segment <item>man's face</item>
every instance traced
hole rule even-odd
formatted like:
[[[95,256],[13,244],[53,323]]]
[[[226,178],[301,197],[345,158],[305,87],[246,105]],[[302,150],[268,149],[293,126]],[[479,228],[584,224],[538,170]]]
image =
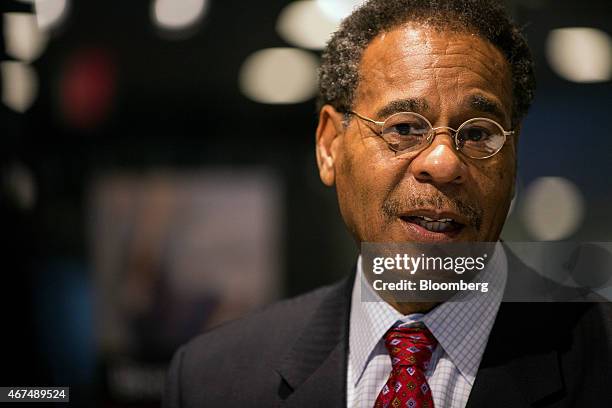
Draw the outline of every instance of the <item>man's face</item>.
[[[342,125],[343,116],[327,105],[322,110],[317,136],[317,154],[321,177],[325,184],[336,186],[340,209],[345,222],[357,241],[381,242],[494,241],[498,239],[512,198],[516,167],[516,140],[510,136],[500,152],[488,159],[472,159],[454,149],[452,134],[447,130],[437,130],[432,144],[422,150],[404,154],[395,153],[376,133],[380,127],[352,116],[347,127]],[[466,120],[476,117],[491,118],[508,131],[511,125],[512,86],[509,66],[501,52],[486,40],[476,35],[437,30],[420,25],[409,24],[377,36],[365,50],[360,65],[360,77],[353,110],[381,122],[394,112],[413,111],[425,116],[434,127],[447,126],[456,129]],[[452,223],[443,224],[445,231],[440,231],[440,224],[423,219],[453,219]]]

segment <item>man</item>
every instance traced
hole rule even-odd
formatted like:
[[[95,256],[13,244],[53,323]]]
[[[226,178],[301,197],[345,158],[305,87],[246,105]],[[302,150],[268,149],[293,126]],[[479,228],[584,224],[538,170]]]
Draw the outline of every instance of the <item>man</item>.
[[[336,189],[342,217],[358,244],[366,242],[498,242],[514,191],[519,125],[533,98],[534,84],[531,56],[524,39],[500,6],[483,0],[420,1],[416,0],[370,0],[346,19],[326,47],[320,73],[320,110],[315,152],[322,182]],[[361,302],[364,269],[360,257],[355,271],[342,282],[279,304],[201,336],[178,351],[170,368],[164,402],[167,407],[223,406],[350,407],[396,406],[419,407],[571,407],[612,406],[611,375],[612,324],[609,304],[502,304],[500,292],[488,298],[469,297],[457,302]],[[497,249],[483,273],[506,289],[534,275],[509,252]],[[407,358],[403,350],[416,353]]]

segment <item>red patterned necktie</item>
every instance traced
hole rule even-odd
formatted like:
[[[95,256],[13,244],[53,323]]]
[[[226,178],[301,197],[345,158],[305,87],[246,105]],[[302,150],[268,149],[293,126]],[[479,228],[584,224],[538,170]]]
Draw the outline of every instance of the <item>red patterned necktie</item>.
[[[399,327],[390,329],[385,335],[384,340],[392,361],[392,368],[389,378],[377,397],[374,407],[379,408],[434,408],[432,395],[424,373],[427,369],[434,349],[437,342],[428,329],[422,326],[418,327]]]

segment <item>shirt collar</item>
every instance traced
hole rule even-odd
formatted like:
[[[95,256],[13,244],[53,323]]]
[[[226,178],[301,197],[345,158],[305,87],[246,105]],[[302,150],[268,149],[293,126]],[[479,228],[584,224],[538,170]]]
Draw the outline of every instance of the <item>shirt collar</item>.
[[[507,260],[502,244],[498,243],[491,259],[486,268],[476,277],[475,282],[489,282],[489,293],[469,292],[459,293],[449,300],[439,305],[424,315],[420,314],[403,315],[379,297],[369,284],[362,285],[361,280],[365,279],[362,268],[362,259],[360,254],[357,264],[357,271],[352,293],[350,317],[349,350],[353,376],[350,380],[357,384],[362,375],[369,360],[373,357],[372,353],[388,329],[398,322],[405,323],[420,321],[426,325],[450,359],[469,383],[473,385],[480,362],[503,295],[507,274]],[[369,291],[367,298],[374,296],[379,301],[362,301],[362,289]]]

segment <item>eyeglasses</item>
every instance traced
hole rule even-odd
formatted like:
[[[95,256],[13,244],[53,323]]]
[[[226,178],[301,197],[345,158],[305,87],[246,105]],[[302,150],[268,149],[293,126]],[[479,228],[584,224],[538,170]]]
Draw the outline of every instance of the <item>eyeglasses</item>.
[[[507,131],[499,124],[493,120],[486,118],[475,118],[467,120],[456,129],[447,126],[433,127],[425,117],[417,113],[411,112],[402,112],[394,114],[381,122],[364,116],[351,110],[350,113],[365,121],[372,123],[380,127],[378,134],[388,145],[391,150],[402,154],[420,150],[430,145],[433,140],[437,130],[446,129],[454,133],[454,148],[472,159],[484,159],[492,157],[501,150],[508,136],[514,135],[514,131]]]

